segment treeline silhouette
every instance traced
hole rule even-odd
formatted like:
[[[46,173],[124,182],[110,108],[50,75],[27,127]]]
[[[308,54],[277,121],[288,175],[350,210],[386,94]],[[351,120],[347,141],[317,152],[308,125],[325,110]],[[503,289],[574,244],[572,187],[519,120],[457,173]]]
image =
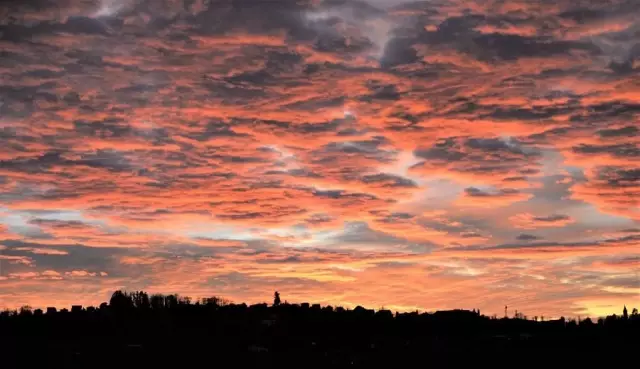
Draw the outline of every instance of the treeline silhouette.
[[[354,309],[282,302],[279,292],[275,292],[273,304],[235,304],[223,298],[213,297],[196,301],[176,295],[149,295],[142,291],[131,292],[115,291],[109,302],[96,307],[73,306],[71,310],[48,308],[44,311],[27,307],[0,313],[0,368],[161,368],[214,367],[309,368],[432,367],[436,368],[489,365],[512,366],[567,365],[588,367],[637,360],[640,341],[640,316],[637,309],[599,319],[545,320],[541,318],[528,319],[518,311],[513,318],[484,317],[479,310],[456,310],[431,313],[393,313],[386,309],[372,310],[359,306]]]

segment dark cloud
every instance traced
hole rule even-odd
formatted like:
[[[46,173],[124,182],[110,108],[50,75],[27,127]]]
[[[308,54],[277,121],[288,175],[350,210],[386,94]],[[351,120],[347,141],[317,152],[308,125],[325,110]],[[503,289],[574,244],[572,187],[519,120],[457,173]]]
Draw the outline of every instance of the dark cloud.
[[[370,211],[371,214],[384,217],[378,220],[387,223],[391,223],[405,221],[417,217],[414,214],[397,212],[393,213],[389,213],[385,211],[376,211]]]
[[[496,191],[489,191],[483,190],[473,187],[467,187],[464,191],[467,196],[476,197],[497,197],[511,195],[519,193],[519,191],[515,189],[511,189],[507,188],[503,189],[500,189]]]
[[[390,39],[385,48],[383,56],[380,60],[380,65],[384,68],[392,68],[414,63],[418,62],[419,60],[418,54],[413,46],[414,41],[411,39],[399,37]]]
[[[528,234],[526,234],[522,233],[524,234],[519,234],[516,238],[517,240],[522,241],[533,241],[538,240],[541,238],[539,237],[534,235]]]
[[[57,5],[68,5],[68,1],[40,0],[0,0],[0,5],[9,9],[11,14],[11,10],[31,9],[34,10],[41,10],[56,6]]]
[[[448,139],[437,142],[432,148],[428,149],[423,149],[417,150],[413,153],[418,157],[426,159],[431,159],[447,161],[447,162],[454,161],[458,161],[464,159],[467,155],[467,154],[457,149],[456,148],[456,140],[452,138],[448,138]]]
[[[604,138],[615,137],[635,137],[640,130],[635,126],[628,126],[620,128],[599,130],[597,134]]]
[[[70,17],[66,22],[55,29],[55,31],[70,33],[84,34],[107,35],[109,32],[109,27],[104,23],[99,20],[91,18],[85,17]]]
[[[78,221],[72,221],[52,219],[35,218],[30,220],[29,223],[34,225],[41,226],[48,226],[57,228],[70,229],[82,229],[86,227],[85,223]]]
[[[63,165],[69,162],[58,152],[48,152],[34,159],[22,159],[7,161],[0,161],[0,168],[24,171],[33,173],[46,170],[54,165]]]
[[[561,41],[555,40],[545,37],[528,37],[516,35],[491,34],[479,36],[473,39],[473,47],[471,48],[478,58],[482,60],[491,60],[495,59],[504,60],[511,60],[519,58],[548,57],[569,53],[573,51],[586,51],[595,54],[599,52],[598,48],[589,43],[583,42]],[[468,51],[465,47],[463,50]]]
[[[490,250],[513,249],[564,249],[570,250],[574,247],[577,251],[582,248],[587,248],[612,246],[614,251],[616,246],[627,244],[632,245],[640,239],[640,236],[633,235],[629,236],[615,238],[611,238],[600,241],[565,242],[543,241],[545,242],[533,242],[525,244],[520,243],[514,244],[502,244],[488,247],[476,246],[464,248],[460,248],[460,250]]]
[[[550,119],[556,116],[564,115],[577,110],[576,108],[570,107],[554,107],[530,109],[531,108],[509,108],[497,107],[495,110],[483,116],[485,117],[500,120],[506,120],[515,119],[529,121],[537,121],[545,119]]]
[[[304,220],[308,223],[311,224],[318,224],[329,223],[335,220],[335,219],[330,216],[326,214],[313,214],[312,216]]]
[[[472,232],[465,232],[461,233],[461,237],[464,238],[483,238],[485,237],[481,234],[477,232]]]
[[[406,240],[389,234],[371,229],[366,223],[360,222],[355,222],[346,224],[344,233],[334,239],[335,242],[349,246],[353,244],[370,245],[382,245],[405,244]]]
[[[519,142],[513,140],[507,141],[499,139],[482,139],[472,138],[467,140],[465,144],[472,149],[476,149],[488,151],[505,151],[517,154],[525,154],[520,146]]]
[[[136,252],[120,248],[99,248],[87,247],[80,244],[71,245],[47,245],[46,241],[42,243],[27,242],[14,240],[8,240],[0,242],[8,248],[2,252],[7,255],[20,256],[28,256],[40,270],[55,270],[61,272],[76,270],[84,270],[89,269],[94,270],[105,271],[113,276],[124,275],[116,272],[117,264],[115,258],[127,254],[133,255]],[[66,255],[60,255],[55,253],[37,252],[31,250],[52,250],[63,251],[67,253]],[[11,270],[5,270],[5,272],[11,272]]]
[[[291,36],[300,39],[310,39],[313,35],[312,30],[306,27],[301,12],[308,8],[303,2],[287,0],[270,1],[269,6],[265,7],[255,1],[246,1],[230,2],[224,6],[218,6],[212,4],[202,12],[198,13],[192,20],[195,33],[219,35],[242,24],[249,32],[258,34],[284,30],[288,31]]]
[[[391,162],[394,156],[392,152],[391,152],[380,147],[388,141],[383,137],[375,137],[374,139],[363,141],[358,141],[336,142],[327,144],[312,154],[315,157],[314,162],[320,164],[325,164],[329,165],[335,162],[336,156],[341,155],[347,155],[355,157],[362,157],[374,161],[385,163]]]
[[[606,185],[613,187],[633,187],[638,186],[638,183],[640,183],[640,169],[629,169],[617,167],[602,167],[598,169],[596,178],[600,181],[606,182]]]
[[[386,187],[417,187],[417,184],[413,181],[409,179],[394,175],[382,173],[378,174],[363,176],[362,181],[365,183],[379,183]]]
[[[269,171],[264,174],[269,175],[287,175],[295,177],[306,178],[323,178],[323,176],[321,175],[305,169],[289,169],[291,170],[281,171]]]
[[[28,42],[35,37],[66,33],[77,34],[83,34],[105,36],[110,34],[112,30],[107,24],[96,19],[82,16],[71,16],[64,23],[44,22],[38,22],[32,25],[14,24],[0,25],[0,39],[13,42]]]
[[[329,108],[333,107],[338,108],[344,106],[345,100],[346,100],[344,96],[340,96],[336,97],[322,97],[309,99],[307,100],[299,101],[283,106],[286,108],[297,110],[307,110],[312,111],[325,108]]]
[[[235,132],[232,125],[225,122],[217,121],[211,121],[204,126],[204,130],[201,132],[195,132],[184,136],[200,141],[206,141],[217,138],[222,137],[248,137],[248,135]]]
[[[592,120],[604,119],[614,117],[621,119],[625,117],[633,118],[640,114],[640,104],[621,101],[617,101],[613,102],[594,105],[588,107],[589,113],[586,117]],[[584,115],[578,115],[571,118],[574,121],[586,120]]]
[[[578,146],[573,148],[574,152],[582,154],[601,154],[605,153],[620,157],[640,157],[640,147],[634,144],[628,143],[630,144],[602,145],[592,145],[582,144]]]
[[[368,88],[372,91],[372,94],[365,96],[361,97],[361,101],[384,100],[398,100],[401,96],[396,87],[397,86],[387,84],[383,85],[377,83],[371,80],[368,84]]]
[[[484,174],[495,173],[505,174],[509,178],[519,174],[529,174],[522,171],[530,171],[535,168],[526,168],[535,163],[539,155],[538,150],[527,149],[519,141],[511,139],[485,138],[460,138],[450,137],[436,142],[433,146],[425,149],[421,148],[414,151],[414,155],[425,160],[422,164],[425,168],[436,167],[444,167],[456,172]]]
[[[344,120],[337,119],[328,122],[312,124],[310,123],[304,123],[299,125],[293,128],[300,132],[305,133],[313,133],[332,132],[336,131],[339,127],[345,124]]]
[[[580,24],[598,23],[608,18],[627,14],[635,10],[634,0],[625,0],[621,1],[596,3],[579,3],[567,10],[561,12],[557,15],[562,18],[570,19]]]
[[[629,229],[625,229],[620,232],[629,233],[640,233],[640,228],[631,228]]]
[[[332,199],[347,199],[358,200],[363,201],[376,199],[376,197],[372,195],[360,193],[348,193],[343,190],[315,190],[312,194],[316,197],[322,197]]]
[[[569,216],[561,214],[551,214],[553,215],[543,216],[538,216],[531,218],[535,221],[540,222],[547,222],[551,223],[565,221],[572,219]]]
[[[604,281],[601,283],[607,286],[627,288],[640,288],[640,279],[636,276],[631,276],[627,277],[622,277],[610,279]]]
[[[101,137],[105,138],[112,137],[121,137],[131,135],[133,131],[132,127],[123,119],[113,118],[109,118],[101,121],[93,121],[77,120],[73,122],[75,129],[80,135]]]

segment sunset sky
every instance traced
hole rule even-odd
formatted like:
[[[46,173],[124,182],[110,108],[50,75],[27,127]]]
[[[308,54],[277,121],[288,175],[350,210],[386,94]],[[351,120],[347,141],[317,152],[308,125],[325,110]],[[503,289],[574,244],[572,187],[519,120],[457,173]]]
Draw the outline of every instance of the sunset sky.
[[[621,312],[623,305],[640,306],[640,0],[439,0],[410,2],[398,0],[339,1],[291,0],[1,0],[0,5],[0,308],[91,305],[107,301],[113,289],[182,294],[195,298],[216,295],[247,303],[270,301],[276,288],[284,301],[424,311],[478,307],[484,315],[503,314],[506,305],[529,316],[596,316]]]

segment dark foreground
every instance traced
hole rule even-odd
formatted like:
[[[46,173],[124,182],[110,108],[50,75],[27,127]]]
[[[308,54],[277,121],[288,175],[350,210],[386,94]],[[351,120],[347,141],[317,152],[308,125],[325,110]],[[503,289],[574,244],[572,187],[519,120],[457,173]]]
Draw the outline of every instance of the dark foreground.
[[[222,305],[217,301],[201,304],[172,303],[152,306],[145,301],[141,304],[116,303],[96,309],[76,309],[70,312],[39,312],[5,313],[0,316],[0,368],[214,368],[218,367],[251,368],[406,368],[493,367],[610,367],[614,365],[634,366],[638,362],[640,345],[640,318],[637,313],[618,317],[612,316],[596,321],[537,321],[521,319],[492,319],[475,312],[458,310],[425,314],[394,314],[384,310],[376,312],[360,308],[349,310],[303,305]]]

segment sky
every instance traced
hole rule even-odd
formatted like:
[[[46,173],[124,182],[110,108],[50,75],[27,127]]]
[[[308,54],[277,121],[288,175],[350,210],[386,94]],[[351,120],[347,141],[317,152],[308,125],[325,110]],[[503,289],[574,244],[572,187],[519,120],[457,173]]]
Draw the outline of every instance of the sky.
[[[640,302],[640,0],[434,0],[430,1],[200,0],[2,0],[0,8],[0,308],[98,305],[117,289],[179,294],[197,298],[215,295],[246,303],[271,301],[274,289],[287,301],[412,311],[464,308],[502,317],[505,305],[529,316],[602,316]]]

